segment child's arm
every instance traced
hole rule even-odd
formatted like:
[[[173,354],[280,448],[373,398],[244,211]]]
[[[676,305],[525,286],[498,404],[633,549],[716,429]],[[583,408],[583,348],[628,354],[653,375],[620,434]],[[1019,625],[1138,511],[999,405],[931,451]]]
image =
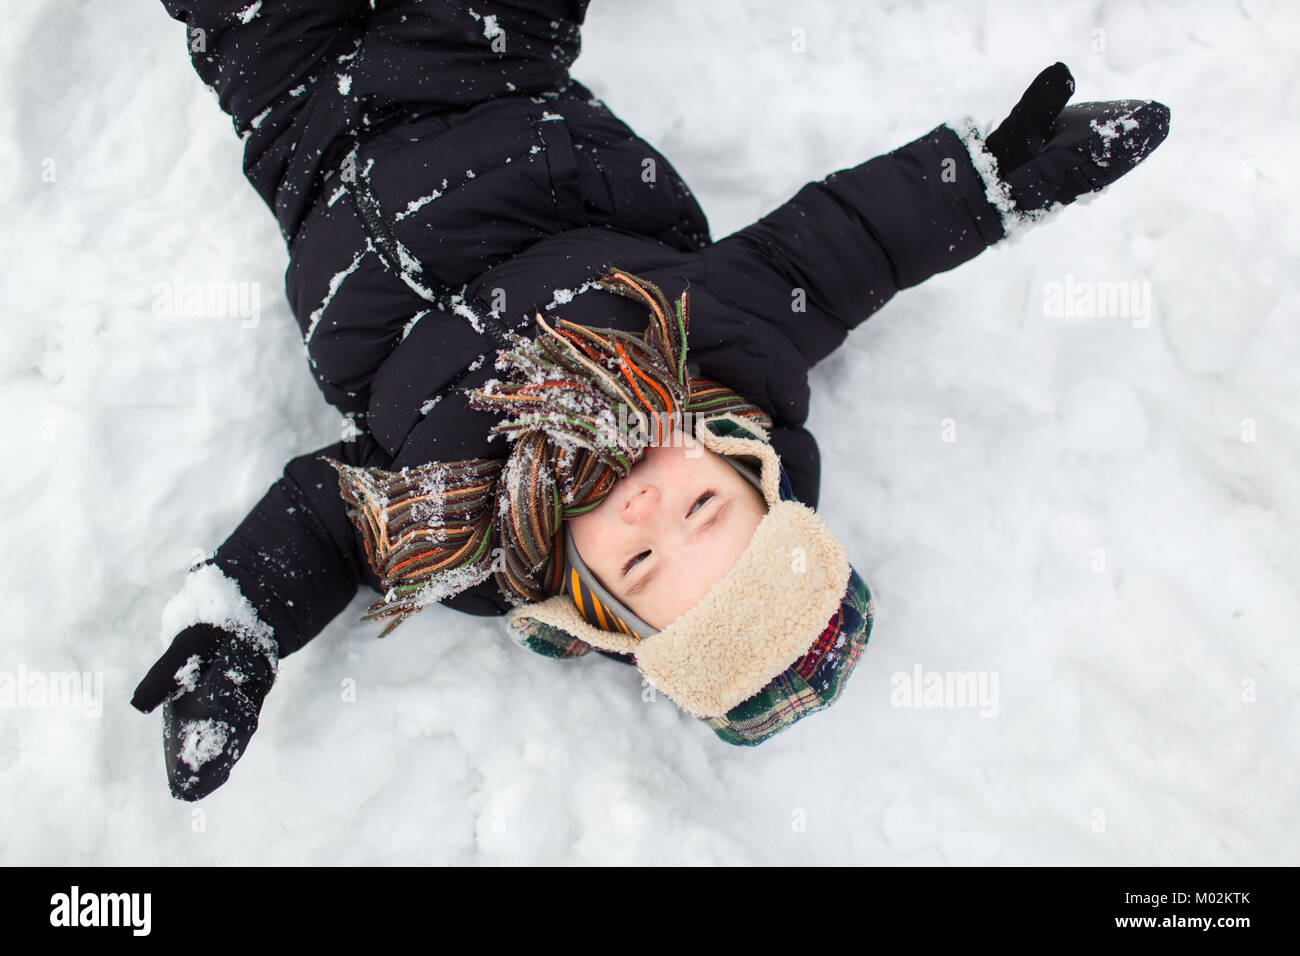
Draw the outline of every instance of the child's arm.
[[[172,642],[137,687],[131,703],[146,714],[164,703],[164,754],[171,791],[178,799],[198,800],[225,783],[257,727],[261,706],[274,681],[279,660],[310,642],[349,604],[363,581],[379,592],[382,586],[367,560],[339,492],[339,475],[322,456],[360,467],[400,468],[368,431],[357,437],[290,460],[279,478],[210,558],[194,569],[163,611],[162,632]],[[441,602],[459,611],[478,615],[501,614],[507,606],[491,579]]]
[[[350,602],[363,583],[382,595],[384,587],[366,557],[339,490],[339,474],[322,456],[328,456],[349,465],[399,470],[411,462],[404,455],[392,459],[367,431],[355,440],[341,442],[289,461],[283,474],[216,552],[211,562],[236,585],[276,635],[280,658],[295,651],[317,636]],[[475,615],[500,615],[507,606],[491,580],[440,602],[456,610]]]
[[[131,703],[145,714],[162,704],[164,755],[172,796],[197,801],[225,782],[256,728],[262,704],[274,681],[279,660],[311,640],[349,603],[368,570],[345,512],[333,469],[315,456],[325,454],[359,465],[387,464],[387,457],[372,436],[364,432],[354,441],[341,441],[317,452],[296,458],[210,559],[193,569],[163,612],[162,634],[172,642],[137,687]]]
[[[378,589],[378,583],[365,560],[339,494],[337,472],[317,456],[328,455],[353,465],[386,467],[389,457],[368,432],[291,460],[264,496],[218,548],[210,563],[238,585],[239,590],[273,631],[282,657],[299,649],[323,630],[351,601],[363,580]]]
[[[257,727],[261,706],[274,681],[279,660],[312,640],[348,605],[363,581],[378,590],[379,584],[364,555],[339,493],[338,474],[320,455],[358,466],[389,467],[389,456],[368,432],[289,461],[280,477],[208,560],[190,571],[184,585],[163,610],[162,633],[171,643],[137,687],[131,704],[147,714],[163,703],[163,748],[171,793],[182,800],[198,800],[225,783]],[[472,613],[501,613],[496,608],[482,609],[485,598],[466,593],[444,603]]]
[[[1006,121],[985,141],[968,123],[942,125],[898,149],[809,184],[778,209],[699,253],[706,269],[708,290],[781,329],[810,367],[834,350],[851,331],[898,292],[964,263],[1020,225],[1041,217],[1055,203],[1068,204],[1084,192],[1099,190],[1132,169],[1162,142],[1168,130],[1169,109],[1150,100],[1065,105],[1075,86],[1065,65],[1058,63],[1040,73]]]
[[[809,368],[833,351],[853,329],[900,291],[969,260],[1005,235],[998,212],[985,196],[985,187],[958,135],[944,125],[902,147],[802,187],[792,198],[772,212],[701,251],[708,292],[782,328]]]

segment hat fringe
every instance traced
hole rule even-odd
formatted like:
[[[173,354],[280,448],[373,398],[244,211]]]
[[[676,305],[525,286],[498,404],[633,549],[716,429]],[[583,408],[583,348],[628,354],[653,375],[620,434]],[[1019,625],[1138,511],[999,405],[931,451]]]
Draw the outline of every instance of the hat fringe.
[[[398,472],[350,466],[322,455],[339,473],[340,491],[369,561],[386,592],[361,619],[389,621],[380,637],[423,608],[494,576],[503,594],[516,604],[541,600],[563,588],[563,521],[596,508],[650,446],[667,443],[668,431],[681,426],[686,415],[733,414],[770,429],[772,419],[758,407],[716,381],[689,375],[686,361],[689,326],[688,290],[672,305],[656,284],[614,268],[594,283],[601,288],[642,302],[651,314],[644,334],[583,326],[559,318],[552,327],[538,312],[534,339],[511,334],[509,347],[498,350],[495,368],[506,375],[467,392],[470,407],[504,415],[489,433],[504,435],[512,445],[507,459],[477,459],[430,463]]]

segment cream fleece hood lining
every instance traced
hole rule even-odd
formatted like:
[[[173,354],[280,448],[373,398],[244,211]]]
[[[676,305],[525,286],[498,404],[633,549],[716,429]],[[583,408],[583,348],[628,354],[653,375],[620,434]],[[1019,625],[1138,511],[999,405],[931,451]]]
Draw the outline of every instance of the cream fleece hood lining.
[[[633,655],[647,681],[692,715],[700,718],[720,716],[754,694],[805,654],[840,606],[851,570],[842,546],[813,510],[800,502],[779,500],[780,463],[762,428],[728,414],[708,421],[731,420],[762,438],[717,435],[702,421],[695,430],[696,439],[716,453],[730,457],[753,457],[761,463],[760,484],[769,509],[733,567],[699,602],[664,629],[644,640],[597,628],[584,620],[568,595],[559,595],[515,609],[508,618],[511,627],[526,633],[528,620],[554,626],[600,649]]]

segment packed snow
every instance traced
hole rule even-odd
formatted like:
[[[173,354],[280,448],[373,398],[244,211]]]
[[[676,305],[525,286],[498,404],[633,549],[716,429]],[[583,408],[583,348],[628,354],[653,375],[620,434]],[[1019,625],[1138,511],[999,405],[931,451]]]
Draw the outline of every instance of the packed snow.
[[[226,722],[212,719],[185,722],[181,728],[182,744],[179,757],[192,770],[197,770],[206,763],[222,754],[228,740],[231,727]]]
[[[573,74],[672,161],[696,193],[718,239],[766,214],[807,183],[898,147],[967,113],[988,133],[1043,68],[1060,59],[1075,73],[1075,101],[1155,98],[1172,108],[1171,137],[1129,177],[889,302],[813,373],[810,426],[823,452],[821,512],[876,595],[876,629],[839,702],[756,748],[730,747],[643,683],[635,669],[598,655],[556,662],[518,647],[503,623],[432,606],[382,640],[358,618],[378,595],[364,590],[318,639],[282,661],[258,730],[227,784],[195,806],[169,796],[161,748],[161,710],[144,717],[127,702],[159,652],[159,621],[195,561],[212,552],[295,456],[336,442],[347,421],[319,396],[282,288],[287,254],[273,217],[241,175],[241,141],[188,62],[184,29],[156,3],[12,3],[0,39],[0,194],[6,334],[0,340],[0,381],[10,438],[3,471],[5,630],[0,672],[101,674],[101,712],[9,694],[0,728],[0,864],[1300,864],[1300,642],[1300,212],[1291,173],[1299,148],[1300,6],[1278,0],[854,3],[841,0],[594,1]],[[190,283],[258,282],[262,315],[191,318],[152,305],[177,273]],[[1095,306],[1131,282],[1148,291],[1149,315]],[[185,760],[199,766],[225,729],[194,726]],[[1093,308],[1048,308],[1083,288]]]
[[[272,628],[260,619],[254,607],[240,591],[238,585],[215,565],[205,564],[191,570],[185,577],[179,590],[165,603],[160,615],[160,649],[165,649],[182,629],[196,623],[208,623],[235,634],[267,650],[274,648]]]

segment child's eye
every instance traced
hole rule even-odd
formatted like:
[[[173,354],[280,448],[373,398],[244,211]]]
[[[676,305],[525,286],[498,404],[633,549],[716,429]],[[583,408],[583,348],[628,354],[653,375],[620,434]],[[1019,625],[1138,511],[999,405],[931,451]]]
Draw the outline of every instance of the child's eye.
[[[693,504],[687,516],[689,516],[693,514],[717,493],[710,488],[700,495]],[[621,573],[626,577],[639,562],[650,555],[651,551],[647,550],[640,553],[631,558],[624,566]]]
[[[697,499],[688,513],[688,517],[696,511],[716,493],[712,490],[707,490]]]

